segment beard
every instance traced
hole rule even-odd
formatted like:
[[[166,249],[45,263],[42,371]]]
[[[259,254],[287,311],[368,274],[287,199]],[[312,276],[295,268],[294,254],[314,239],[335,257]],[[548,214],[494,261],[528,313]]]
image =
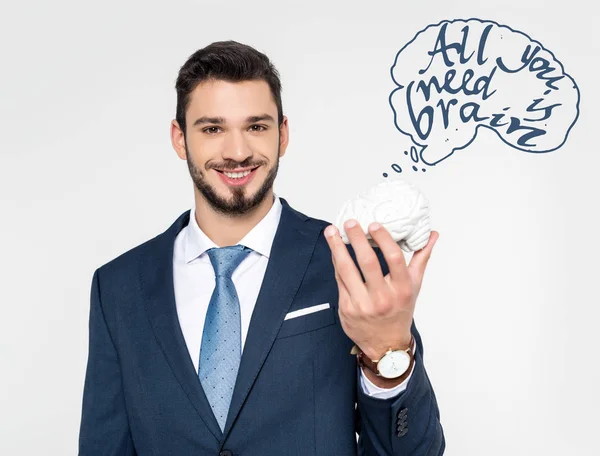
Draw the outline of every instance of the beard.
[[[186,147],[186,154],[188,167],[193,183],[209,204],[213,210],[228,216],[241,216],[250,212],[262,203],[273,186],[279,167],[279,158],[280,146],[278,145],[277,157],[275,165],[269,170],[260,188],[252,195],[246,195],[246,187],[230,187],[231,197],[227,198],[221,197],[217,192],[214,187],[207,182],[205,172],[198,167],[193,161]],[[210,165],[209,169],[217,168],[223,170],[252,167],[263,166],[266,162],[258,162],[247,159],[240,163],[230,160],[220,164]]]

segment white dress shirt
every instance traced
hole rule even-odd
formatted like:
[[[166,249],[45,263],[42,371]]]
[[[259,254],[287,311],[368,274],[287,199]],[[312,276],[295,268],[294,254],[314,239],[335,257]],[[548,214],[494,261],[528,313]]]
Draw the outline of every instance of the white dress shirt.
[[[199,365],[200,348],[206,313],[215,284],[215,273],[206,251],[211,248],[218,247],[198,226],[195,216],[195,207],[191,208],[189,224],[180,231],[175,240],[173,260],[174,274],[174,288],[178,318],[191,359],[197,372]],[[251,317],[266,270],[274,237],[279,223],[282,207],[279,197],[275,195],[274,204],[262,220],[242,239],[237,243],[253,249],[233,272],[232,277],[240,302],[242,351],[244,345]],[[392,388],[382,388],[375,385],[360,370],[361,384],[367,395],[383,399],[392,397],[405,390],[411,375],[402,383]]]

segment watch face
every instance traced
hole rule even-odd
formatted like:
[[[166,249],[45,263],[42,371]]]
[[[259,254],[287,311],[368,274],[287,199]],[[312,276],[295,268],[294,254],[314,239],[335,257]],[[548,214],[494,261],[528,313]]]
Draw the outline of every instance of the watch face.
[[[381,375],[386,378],[397,378],[406,372],[410,365],[410,357],[405,351],[392,351],[384,356],[378,363],[378,370]]]

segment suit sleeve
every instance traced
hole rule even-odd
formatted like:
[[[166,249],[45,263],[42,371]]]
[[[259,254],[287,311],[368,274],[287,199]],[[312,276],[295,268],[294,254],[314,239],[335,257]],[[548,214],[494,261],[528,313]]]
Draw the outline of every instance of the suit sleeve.
[[[416,352],[414,368],[405,390],[393,397],[385,399],[373,397],[365,393],[360,384],[360,368],[357,364],[357,401],[355,411],[356,430],[359,436],[358,443],[358,456],[381,456],[385,455],[396,456],[442,456],[445,449],[445,439],[440,420],[440,414],[434,390],[426,372],[423,360],[423,342],[413,319],[411,330],[416,342]],[[390,272],[380,249],[376,248],[384,276]],[[350,249],[351,256],[356,263],[355,253]]]
[[[89,348],[82,403],[82,411],[79,438],[79,456],[136,456],[136,454],[130,432],[122,384],[120,366],[117,352],[107,325],[101,302],[99,279],[99,270],[96,270],[92,279],[89,320]]]

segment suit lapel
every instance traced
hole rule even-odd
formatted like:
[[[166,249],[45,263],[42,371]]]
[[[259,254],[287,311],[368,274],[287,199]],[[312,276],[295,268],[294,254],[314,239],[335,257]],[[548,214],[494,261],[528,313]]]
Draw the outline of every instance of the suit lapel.
[[[159,344],[175,376],[202,419],[218,441],[222,441],[228,434],[274,342],[280,327],[298,289],[307,268],[321,230],[318,224],[305,223],[307,217],[291,208],[285,199],[280,197],[282,209],[280,221],[275,235],[265,275],[250,322],[224,433],[220,429],[200,382],[189,354],[177,315],[173,279],[173,249],[176,236],[189,222],[190,210],[179,216],[169,229],[152,240],[140,267],[140,278],[143,297],[151,324]]]
[[[304,276],[321,230],[318,224],[305,223],[307,217],[291,208],[285,199],[281,198],[282,211],[279,225],[275,235],[266,271],[251,318],[235,386],[224,431],[226,438],[251,389],[274,342],[286,314],[290,307]]]
[[[221,441],[222,433],[203,390],[189,353],[179,322],[176,307],[173,278],[173,254],[174,242],[177,235],[189,222],[190,210],[180,216],[168,230],[154,239],[153,244],[148,250],[148,256],[143,260],[141,270],[141,289],[145,295],[144,300],[149,318],[157,340],[175,376],[196,410],[217,441]]]

